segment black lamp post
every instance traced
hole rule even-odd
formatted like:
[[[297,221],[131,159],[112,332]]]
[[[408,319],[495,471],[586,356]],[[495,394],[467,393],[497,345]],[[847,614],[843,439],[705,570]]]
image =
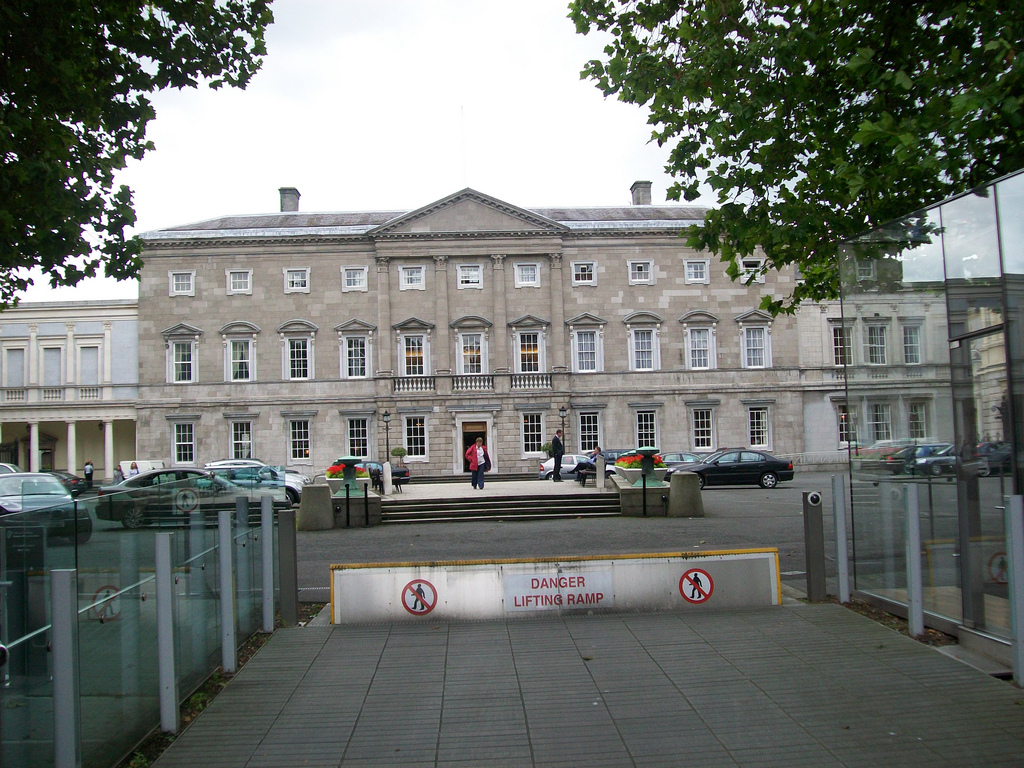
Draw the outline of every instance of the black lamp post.
[[[559,410],[558,414],[561,420],[561,427],[563,443],[563,450],[565,445],[565,420],[568,414],[568,412],[565,406],[561,406]]]
[[[385,410],[382,415],[382,419],[385,426],[386,442],[386,456],[385,461],[390,462],[390,445],[389,424],[391,417],[390,411]]]

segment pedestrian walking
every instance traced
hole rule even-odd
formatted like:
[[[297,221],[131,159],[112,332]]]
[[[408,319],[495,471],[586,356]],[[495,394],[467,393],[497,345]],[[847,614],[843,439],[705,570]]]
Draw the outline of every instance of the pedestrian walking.
[[[93,479],[94,469],[92,461],[88,459],[85,463],[83,472],[86,483],[86,488],[91,489],[93,485]]]
[[[491,466],[489,455],[487,451],[482,437],[478,437],[473,445],[470,446],[465,453],[465,457],[469,463],[469,467],[472,473],[471,478],[472,488],[484,489],[484,478],[485,472],[490,470]]]
[[[554,482],[562,482],[560,474],[562,457],[564,454],[564,448],[562,440],[562,429],[557,429],[551,442],[552,454],[554,461],[553,475],[552,478]]]

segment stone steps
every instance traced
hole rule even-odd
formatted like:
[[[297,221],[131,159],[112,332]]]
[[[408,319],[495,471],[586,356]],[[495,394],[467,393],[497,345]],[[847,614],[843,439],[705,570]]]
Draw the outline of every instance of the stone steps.
[[[398,523],[497,520],[506,521],[608,516],[619,516],[621,512],[618,494],[584,494],[569,496],[561,495],[484,496],[468,498],[406,500],[391,498],[382,500],[382,524]]]

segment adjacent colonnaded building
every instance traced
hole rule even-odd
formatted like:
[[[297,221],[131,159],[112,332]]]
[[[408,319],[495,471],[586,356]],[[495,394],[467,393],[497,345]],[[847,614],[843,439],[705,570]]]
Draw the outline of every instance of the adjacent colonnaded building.
[[[763,296],[788,294],[798,276],[790,271],[760,273],[762,258],[742,262],[752,281],[734,283],[717,257],[687,248],[680,230],[703,220],[704,208],[651,204],[650,182],[635,183],[630,206],[588,208],[522,208],[467,189],[413,211],[310,213],[298,211],[299,191],[283,187],[279,213],[223,217],[147,233],[139,301],[138,455],[184,465],[250,455],[315,474],[344,454],[382,460],[389,446],[406,448],[405,462],[423,474],[461,473],[465,447],[483,435],[497,472],[535,474],[552,433],[565,422],[568,451],[653,444],[665,450],[708,450],[729,446],[757,446],[783,454],[838,451],[846,404],[843,397],[844,327],[838,305],[805,305],[793,316],[772,317],[758,308]]]

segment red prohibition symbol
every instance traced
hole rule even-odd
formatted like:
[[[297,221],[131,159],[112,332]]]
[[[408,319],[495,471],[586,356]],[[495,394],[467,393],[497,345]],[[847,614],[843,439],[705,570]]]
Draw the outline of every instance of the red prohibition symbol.
[[[410,613],[414,615],[425,615],[431,612],[437,603],[437,592],[434,586],[426,580],[418,579],[410,582],[403,588],[402,595],[403,607]]]
[[[714,588],[714,583],[712,578],[705,570],[697,568],[691,568],[682,575],[679,584],[679,590],[682,597],[688,602],[695,604],[706,602],[712,595]]]

